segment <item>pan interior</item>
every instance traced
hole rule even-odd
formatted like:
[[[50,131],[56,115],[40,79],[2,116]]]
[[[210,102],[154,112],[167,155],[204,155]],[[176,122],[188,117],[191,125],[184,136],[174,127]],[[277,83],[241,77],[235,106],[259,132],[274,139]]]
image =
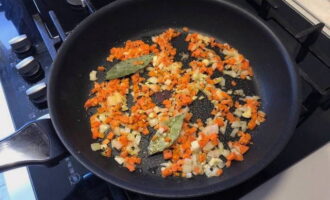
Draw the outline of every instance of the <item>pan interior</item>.
[[[131,190],[159,196],[192,196],[215,192],[229,187],[250,176],[266,164],[279,150],[288,139],[295,123],[296,109],[297,86],[294,81],[295,72],[285,52],[266,28],[245,13],[226,3],[210,0],[201,1],[197,0],[184,1],[170,0],[149,1],[145,0],[141,1],[125,0],[105,7],[78,26],[63,45],[53,66],[49,84],[49,95],[50,109],[53,122],[62,141],[72,154],[90,170],[108,181]],[[90,144],[94,142],[91,138],[88,113],[83,107],[92,86],[89,80],[89,72],[104,63],[110,48],[121,44],[125,41],[144,38],[160,33],[169,27],[180,28],[188,26],[191,30],[214,37],[219,41],[227,42],[249,59],[255,74],[254,81],[248,84],[242,82],[243,87],[260,96],[262,100],[262,109],[267,115],[267,121],[256,130],[252,132],[254,143],[245,157],[244,162],[233,164],[221,177],[209,178],[198,176],[191,179],[171,178],[164,179],[154,174],[154,168],[161,160],[161,156],[154,156],[141,166],[141,170],[131,173],[126,169],[118,166],[112,158],[108,159],[90,150]],[[202,105],[197,108],[202,113],[209,108]]]

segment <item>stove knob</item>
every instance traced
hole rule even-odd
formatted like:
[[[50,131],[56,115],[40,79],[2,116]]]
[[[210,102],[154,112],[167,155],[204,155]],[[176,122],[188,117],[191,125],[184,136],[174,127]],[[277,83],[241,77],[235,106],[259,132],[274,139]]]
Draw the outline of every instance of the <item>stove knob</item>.
[[[16,66],[15,66],[19,73],[21,75],[25,78],[31,78],[35,76],[42,71],[42,67],[41,69],[39,62],[32,56],[30,56],[22,60],[18,63],[17,62]]]
[[[28,36],[24,34],[15,37],[10,40],[9,39],[9,44],[10,44],[14,52],[18,53],[19,54],[24,53],[30,50],[32,46],[31,41],[26,37]]]
[[[28,89],[26,90],[26,94],[32,102],[33,103],[37,105],[42,105],[46,104],[47,100],[47,87],[45,82],[41,82],[37,84],[36,84]]]

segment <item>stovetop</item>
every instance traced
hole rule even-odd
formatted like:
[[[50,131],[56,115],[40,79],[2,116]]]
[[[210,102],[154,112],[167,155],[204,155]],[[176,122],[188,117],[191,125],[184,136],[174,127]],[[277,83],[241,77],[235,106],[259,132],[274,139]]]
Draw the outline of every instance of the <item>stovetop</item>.
[[[92,12],[113,1],[114,0],[103,0],[85,1],[85,7],[69,4],[68,1],[74,4],[81,1],[67,0],[0,0],[0,78],[16,129],[30,121],[46,115],[49,110],[45,106],[45,98],[39,98],[44,94],[32,86],[42,83],[47,83],[48,73],[57,50],[61,44],[61,38],[70,33],[75,26]],[[326,123],[330,121],[329,101],[330,75],[330,39],[321,33],[322,24],[312,25],[288,6],[282,0],[274,1],[267,0],[259,1],[248,0],[244,1],[235,1],[235,3],[263,19],[279,37],[285,45],[292,57],[296,59],[301,76],[303,92],[301,98],[302,106],[301,119],[293,136],[286,148],[270,165],[254,177],[247,181],[233,188],[226,191],[197,199],[236,199],[251,191],[264,182],[303,158],[329,141],[330,126]],[[155,199],[120,189],[103,181],[89,172],[70,155],[55,166],[30,166],[28,169],[34,190],[37,199],[150,199]],[[23,51],[16,46],[12,48],[7,42],[12,38],[22,34],[26,35],[32,46],[29,50],[23,53],[14,53],[14,50]],[[38,75],[31,76],[16,65],[29,56],[34,56],[34,65],[30,67],[37,70],[40,65]],[[34,94],[25,91],[37,92],[38,99],[36,101]],[[56,14],[48,15],[51,10]]]

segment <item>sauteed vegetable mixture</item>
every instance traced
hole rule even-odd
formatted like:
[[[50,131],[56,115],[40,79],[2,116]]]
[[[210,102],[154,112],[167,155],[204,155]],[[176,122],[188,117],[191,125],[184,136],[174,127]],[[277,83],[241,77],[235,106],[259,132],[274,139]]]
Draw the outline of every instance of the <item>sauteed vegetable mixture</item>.
[[[125,42],[124,46],[112,48],[107,59],[108,66],[100,66],[90,73],[90,79],[95,83],[85,104],[86,109],[94,108],[90,121],[92,137],[97,141],[91,145],[92,151],[100,151],[103,156],[112,157],[121,165],[125,167],[130,171],[134,171],[141,162],[148,162],[148,157],[141,159],[140,155],[142,150],[140,146],[141,138],[150,138],[147,150],[149,156],[162,153],[164,161],[160,166],[162,177],[177,176],[188,178],[196,175],[219,176],[223,173],[223,168],[230,167],[233,161],[243,161],[243,156],[249,149],[251,142],[251,136],[249,132],[265,121],[265,113],[260,110],[261,102],[258,96],[247,96],[240,82],[251,81],[253,77],[253,72],[248,60],[229,44],[217,42],[214,38],[197,33],[191,32],[186,27],[181,30],[169,29],[157,36],[153,36],[149,42],[138,40]],[[195,115],[191,105],[204,101],[214,106],[207,119],[201,119]],[[182,35],[187,45],[186,51],[180,52],[173,46],[173,40]]]

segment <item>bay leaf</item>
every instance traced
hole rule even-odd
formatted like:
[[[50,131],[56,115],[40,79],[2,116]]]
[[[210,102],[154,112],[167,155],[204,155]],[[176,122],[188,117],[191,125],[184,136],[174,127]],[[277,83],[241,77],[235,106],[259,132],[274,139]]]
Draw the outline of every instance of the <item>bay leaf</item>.
[[[169,128],[169,132],[162,133],[158,132],[157,131],[151,140],[150,143],[148,147],[148,154],[151,155],[160,152],[169,147],[176,141],[180,134],[182,127],[185,114],[181,114],[171,118],[167,123],[167,124]],[[165,142],[165,138],[170,138],[171,140],[170,142],[166,141]]]
[[[149,55],[144,55],[139,57],[128,59],[120,62],[116,64],[112,67],[109,70],[106,75],[106,79],[109,80],[110,80],[123,77],[128,75],[133,74],[140,70],[144,68],[152,61],[154,54],[147,54]]]

